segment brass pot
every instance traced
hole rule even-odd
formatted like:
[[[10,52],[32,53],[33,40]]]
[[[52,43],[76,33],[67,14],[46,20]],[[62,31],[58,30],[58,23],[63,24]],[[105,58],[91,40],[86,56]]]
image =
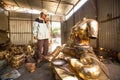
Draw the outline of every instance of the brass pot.
[[[10,65],[14,68],[19,68],[20,67],[22,63],[18,63],[20,64],[12,64]]]
[[[15,55],[13,58],[13,60],[18,60],[16,61],[23,59],[21,58],[25,58],[25,54],[20,54],[22,55]]]
[[[13,60],[15,61],[12,61],[13,64],[17,64],[18,62],[18,64],[25,61],[25,58],[23,58],[17,61]]]
[[[23,58],[17,61],[12,61],[11,65],[13,66],[11,67],[17,68],[21,66],[25,60],[25,58]]]
[[[14,56],[9,53],[8,52],[5,56],[5,60],[6,59],[8,63],[11,62],[12,56]]]

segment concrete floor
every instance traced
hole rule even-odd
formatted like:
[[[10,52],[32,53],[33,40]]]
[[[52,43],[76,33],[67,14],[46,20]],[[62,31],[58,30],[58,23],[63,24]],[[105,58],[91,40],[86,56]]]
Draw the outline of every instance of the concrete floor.
[[[36,72],[31,73],[29,72],[25,69],[25,65],[22,66],[18,69],[17,70],[20,72],[21,76],[14,80],[56,80],[55,77],[55,73],[54,75],[53,69],[50,64],[50,63],[46,61],[44,62],[43,62],[39,65],[38,66],[35,71]],[[113,61],[107,59],[107,58],[103,61],[102,61],[107,67],[109,72],[110,80],[120,80],[120,63],[116,62],[111,62]],[[15,69],[10,67],[11,66],[7,66],[2,70],[0,70],[0,75],[7,73],[13,70],[15,70]],[[101,52],[100,54],[102,54]],[[103,54],[104,56],[104,53]]]
[[[107,67],[109,71],[110,79],[111,80],[120,80],[120,64],[118,63],[108,63],[104,65],[108,66]]]
[[[26,70],[24,65],[22,66],[18,69],[17,69],[20,73],[22,75],[18,78],[14,80],[56,80],[55,77],[55,75],[51,66],[49,62],[43,62],[37,67],[35,72],[31,73]],[[108,61],[110,62],[104,62],[108,69],[109,70],[110,80],[120,80],[120,64],[119,63],[115,63]],[[8,66],[5,68],[1,71],[0,70],[0,74],[3,74],[9,72],[13,70],[15,70],[15,69],[10,67],[11,66]]]
[[[35,72],[31,73],[26,70],[24,65],[22,66],[18,69],[17,68],[18,72],[22,75],[14,80],[55,80],[55,77],[53,71],[52,72],[52,67],[51,67],[49,62],[43,62],[40,64],[39,65],[36,69]],[[3,70],[2,71],[3,74],[9,72],[13,70],[15,70],[15,69],[10,67],[9,65],[8,67],[7,67]],[[1,74],[1,70],[0,72]]]
[[[18,71],[22,74],[23,74],[23,75],[16,79],[14,80],[55,80],[54,74],[50,65],[50,63],[46,62],[44,63],[43,63],[38,67],[36,68],[35,72],[31,73],[27,71],[23,68],[20,68],[22,69]]]

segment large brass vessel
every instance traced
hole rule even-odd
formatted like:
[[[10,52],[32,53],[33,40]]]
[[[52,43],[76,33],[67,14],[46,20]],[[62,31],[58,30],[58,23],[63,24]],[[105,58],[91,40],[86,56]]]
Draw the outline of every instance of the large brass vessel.
[[[53,61],[59,54],[61,51],[65,56],[64,60],[65,58],[71,66],[74,71],[75,71],[76,75],[80,75],[78,76],[84,80],[99,80],[100,74],[101,76],[101,70],[102,72],[100,65],[99,66],[99,61],[96,56],[94,52],[92,47],[89,45],[90,41],[90,37],[92,39],[96,39],[98,35],[98,22],[96,20],[92,19],[84,19],[82,22],[78,22],[74,27],[73,25],[71,32],[68,42],[64,45],[57,47],[53,53],[49,56],[44,57],[50,61]]]

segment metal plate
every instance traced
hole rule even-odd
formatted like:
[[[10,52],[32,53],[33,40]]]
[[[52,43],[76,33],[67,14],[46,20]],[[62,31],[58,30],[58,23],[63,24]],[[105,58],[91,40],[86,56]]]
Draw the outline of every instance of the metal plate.
[[[61,66],[67,63],[68,62],[64,59],[55,59],[52,63],[56,66]]]

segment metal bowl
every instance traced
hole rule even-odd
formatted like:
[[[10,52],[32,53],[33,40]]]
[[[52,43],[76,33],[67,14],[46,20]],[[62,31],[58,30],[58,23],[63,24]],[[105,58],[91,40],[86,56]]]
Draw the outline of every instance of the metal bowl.
[[[68,62],[64,59],[56,59],[52,61],[53,65],[58,66],[62,66]]]

